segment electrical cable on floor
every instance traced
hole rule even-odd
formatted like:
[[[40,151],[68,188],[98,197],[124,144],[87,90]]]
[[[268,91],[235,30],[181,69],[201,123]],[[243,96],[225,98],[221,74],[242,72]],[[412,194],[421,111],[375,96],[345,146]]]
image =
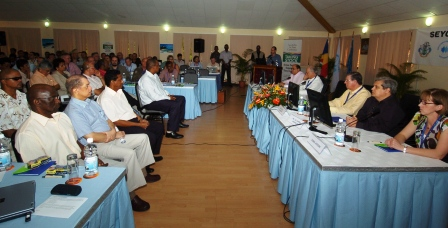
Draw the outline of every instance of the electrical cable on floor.
[[[166,144],[162,143],[162,145],[204,145],[221,146],[256,146],[256,144],[226,144],[222,144],[206,143],[174,143]]]
[[[289,218],[287,218],[286,214],[290,212],[290,210],[286,211],[286,206],[288,205],[290,197],[288,197],[288,199],[284,207],[283,214],[283,218],[288,222],[294,224],[293,220],[292,222]]]
[[[220,105],[214,108],[203,111],[201,112],[203,113],[217,109],[223,106],[223,104]]]

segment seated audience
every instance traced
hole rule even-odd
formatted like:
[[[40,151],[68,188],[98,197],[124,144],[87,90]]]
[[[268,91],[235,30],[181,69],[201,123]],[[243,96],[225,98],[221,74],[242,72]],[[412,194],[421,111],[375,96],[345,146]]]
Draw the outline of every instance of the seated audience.
[[[80,75],[81,73],[81,71],[77,65],[73,62],[71,60],[70,54],[66,53],[64,55],[63,53],[61,57],[64,61],[66,66],[66,72],[67,70],[70,74],[71,75]]]
[[[219,63],[217,62],[216,61],[215,57],[211,57],[211,61],[207,68],[209,71],[209,73],[220,73],[220,69],[221,67]],[[222,89],[221,78],[221,74],[217,74],[216,77],[217,87],[218,91],[221,91]],[[217,48],[217,46],[214,47]],[[219,56],[219,53],[218,54]]]
[[[52,86],[57,90],[61,89],[61,85],[59,85],[55,79],[50,75],[51,69],[52,71],[52,66],[50,62],[44,60],[39,64],[37,69],[35,73],[31,76],[30,81],[30,86],[32,86],[36,84],[46,84]]]
[[[138,67],[142,64],[140,59],[137,55],[137,53],[132,53],[134,54],[130,55],[130,57],[132,61],[132,64],[133,62],[136,66],[137,67]]]
[[[357,72],[351,72],[346,77],[345,82],[347,89],[340,97],[333,100],[329,102],[330,109],[332,114],[337,114],[356,115],[361,108],[365,102],[371,95],[369,91],[362,86],[362,75]]]
[[[98,70],[100,66],[98,62],[99,62],[100,58],[100,54],[99,56],[98,52],[93,52],[91,55],[91,56],[93,59],[95,69],[97,69]]]
[[[125,64],[125,60],[122,52],[118,52],[116,56],[118,58],[118,62],[119,64],[124,66]]]
[[[346,122],[351,127],[359,128],[370,131],[381,132],[393,136],[402,130],[403,124],[404,113],[400,106],[398,99],[394,96],[398,85],[396,81],[387,77],[380,77],[376,79],[372,88],[372,97],[368,98],[355,117],[348,116]]]
[[[199,56],[194,56],[193,58],[193,62],[190,63],[190,67],[198,68],[201,69],[203,68],[201,63],[200,62]]]
[[[148,135],[153,154],[159,154],[164,132],[164,127],[161,122],[153,121],[148,121],[143,119],[134,112],[131,106],[128,102],[122,90],[123,84],[122,76],[118,70],[108,70],[104,78],[106,85],[105,89],[98,98],[97,102],[103,109],[107,117],[117,126],[119,130],[123,131],[127,134],[136,134],[143,133]],[[154,157],[156,162],[161,160],[164,158],[160,156],[161,157]]]
[[[129,72],[129,75],[132,71],[132,74],[137,67],[137,65],[136,64],[132,62],[131,58],[127,57],[125,60],[125,64],[124,66],[127,72]]]
[[[138,82],[142,75],[145,74],[146,70],[146,65],[148,58],[144,58],[141,60],[142,64],[134,70],[131,81],[134,82]]]
[[[101,93],[104,89],[104,80],[101,78],[96,76],[96,75],[100,75],[99,71],[97,71],[92,63],[86,62],[85,62],[83,66],[84,71],[83,74],[88,80],[92,91],[91,92],[91,97],[92,95],[95,100],[99,94],[100,95]]]
[[[181,128],[187,128],[189,125],[182,123],[185,115],[185,98],[182,96],[174,96],[169,94],[163,87],[157,74],[159,70],[159,65],[157,61],[153,59],[147,60],[146,72],[140,79],[138,83],[138,92],[140,96],[140,102],[142,107],[151,110],[155,110],[162,111],[169,114],[169,118],[167,128],[166,137],[177,139],[183,138],[183,135],[176,133]]]
[[[68,78],[66,85],[71,97],[70,101],[64,112],[68,115],[72,123],[76,133],[78,141],[85,146],[87,143],[86,138],[92,138],[97,146],[97,154],[106,158],[121,160],[126,165],[127,171],[127,186],[130,193],[132,208],[137,211],[145,211],[149,209],[150,205],[135,195],[134,191],[138,188],[146,185],[146,182],[154,182],[160,180],[160,176],[147,174],[145,178],[144,173],[146,173],[145,167],[155,162],[149,143],[149,140],[146,134],[137,134],[127,135],[122,131],[116,131],[116,127],[97,103],[89,99],[91,92],[89,81],[83,76],[76,75]],[[124,144],[121,139],[125,140]]]
[[[174,76],[175,80],[177,80],[179,73],[179,71],[175,69],[174,70],[173,62],[169,61],[167,61],[165,67],[161,72],[159,76],[160,81],[163,82],[170,82],[172,77]]]
[[[19,59],[18,61],[17,59],[16,65],[20,74],[22,78],[23,90],[25,92],[27,91],[26,84],[29,80],[32,74],[31,73],[29,63],[27,60],[23,59]]]
[[[111,65],[109,69],[112,70],[119,70],[123,76],[124,73],[126,81],[131,81],[131,76],[130,72],[126,70],[126,69],[123,65],[119,64],[119,58],[116,56],[111,58]]]
[[[0,72],[1,87],[0,94],[0,130],[5,136],[7,141],[13,144],[15,132],[29,116],[30,112],[26,98],[26,94],[19,91],[22,87],[22,78],[20,74],[17,70],[11,69],[5,69]],[[14,156],[12,152],[10,156]]]
[[[182,58],[182,54],[180,53],[177,54],[177,59],[173,61],[179,66],[186,65],[185,62]]]
[[[291,68],[291,73],[290,77],[282,82],[284,84],[288,85],[290,81],[296,84],[300,85],[304,79],[305,74],[302,72],[301,71],[301,67],[297,64],[293,64]]]
[[[68,93],[65,84],[66,83],[66,79],[72,75],[67,71],[66,70],[66,65],[65,60],[64,60],[61,58],[56,58],[53,62],[53,66],[54,70],[52,76],[56,81],[59,85],[62,85],[60,89],[59,88],[58,93],[60,96],[69,94]]]
[[[4,58],[0,58],[0,71],[7,70],[5,69],[9,69],[11,68],[11,64],[9,58],[7,57],[2,57]]]
[[[173,64],[173,68],[179,72],[180,70],[179,64],[178,66],[176,63],[175,63],[173,55],[168,55],[167,60],[166,62],[162,63],[161,67],[164,69],[165,69],[167,61],[168,62],[172,62]]]
[[[443,160],[441,161],[448,162],[448,110],[448,92],[444,89],[433,88],[426,90],[421,93],[420,111],[416,113],[414,117],[403,130],[394,137],[386,140],[386,144],[390,147],[404,151],[402,152]],[[415,134],[416,148],[403,145],[404,141]]]

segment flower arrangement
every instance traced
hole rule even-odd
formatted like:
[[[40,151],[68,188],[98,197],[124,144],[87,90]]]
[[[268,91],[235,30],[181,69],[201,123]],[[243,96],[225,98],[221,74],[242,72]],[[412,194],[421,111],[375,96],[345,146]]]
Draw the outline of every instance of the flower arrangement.
[[[287,101],[286,93],[286,89],[282,86],[278,84],[267,84],[263,86],[262,86],[260,91],[254,91],[254,96],[251,103],[249,105],[249,109],[252,109],[254,107],[260,108],[261,107],[269,107],[273,106],[286,105]]]

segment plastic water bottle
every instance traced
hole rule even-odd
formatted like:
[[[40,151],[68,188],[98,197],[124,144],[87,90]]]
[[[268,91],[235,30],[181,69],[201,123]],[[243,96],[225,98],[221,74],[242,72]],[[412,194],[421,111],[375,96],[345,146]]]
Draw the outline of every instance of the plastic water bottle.
[[[303,114],[305,107],[305,101],[303,97],[304,96],[300,96],[300,98],[298,102],[298,112],[299,114]]]
[[[6,140],[5,136],[2,134],[0,134],[0,171],[3,171],[9,169],[11,165],[11,157],[9,148],[8,144],[9,144]]]
[[[84,147],[84,152],[85,160],[84,158],[85,168],[85,176],[90,177],[95,176],[98,172],[98,162],[97,151],[97,147],[93,142],[93,138],[88,138],[87,141],[88,144]]]
[[[180,77],[181,83],[184,83],[184,76],[182,76]]]
[[[340,118],[336,126],[335,137],[335,145],[340,146],[344,146],[345,129],[345,125],[343,121],[344,120]]]
[[[175,80],[174,75],[172,75],[171,80],[171,84],[174,85],[175,85]]]

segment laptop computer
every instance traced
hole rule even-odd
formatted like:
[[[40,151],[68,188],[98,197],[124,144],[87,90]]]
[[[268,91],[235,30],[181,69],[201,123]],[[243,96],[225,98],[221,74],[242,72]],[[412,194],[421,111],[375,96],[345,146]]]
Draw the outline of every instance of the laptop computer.
[[[31,214],[35,209],[35,197],[36,185],[35,181],[28,181],[0,188],[0,222],[6,221],[14,218],[22,216],[26,216],[25,221],[31,221]]]
[[[217,71],[217,67],[207,67],[207,69],[208,69],[210,73],[216,73]]]

